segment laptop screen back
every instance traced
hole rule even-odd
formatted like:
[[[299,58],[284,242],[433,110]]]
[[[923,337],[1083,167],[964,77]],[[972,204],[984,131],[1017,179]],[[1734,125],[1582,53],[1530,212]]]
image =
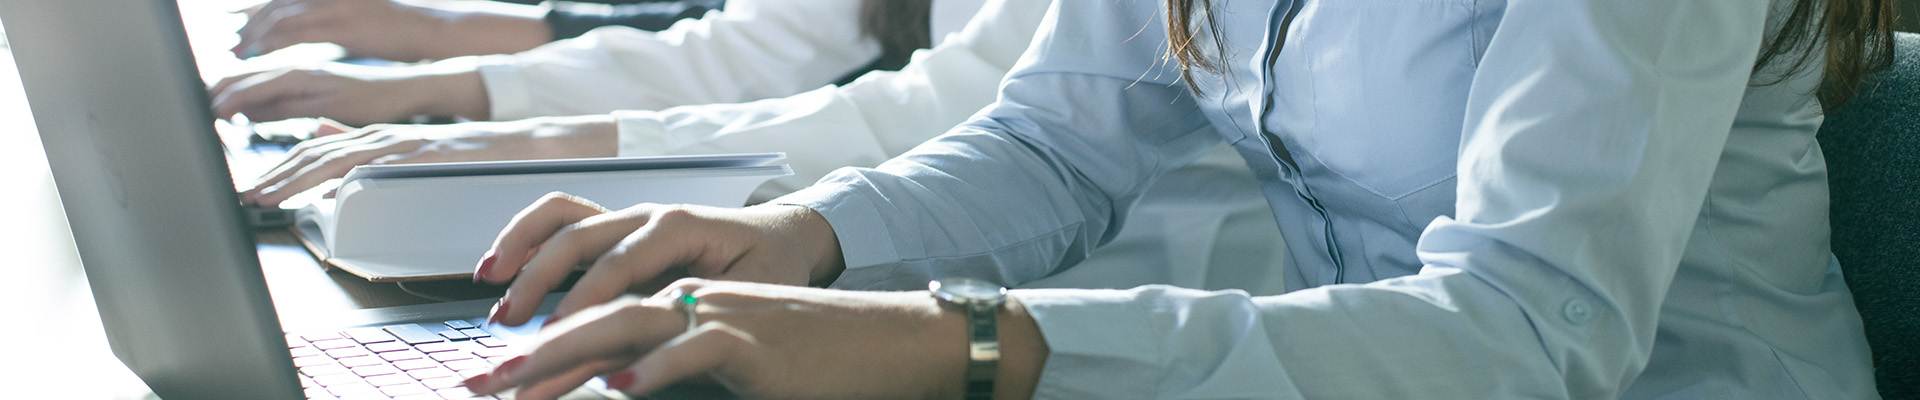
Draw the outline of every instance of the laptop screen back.
[[[266,289],[251,236],[243,227],[242,215],[211,122],[207,96],[193,63],[175,3],[140,0],[95,1],[0,0],[0,13],[65,210],[114,353],[161,396],[168,398],[298,398],[300,390]]]

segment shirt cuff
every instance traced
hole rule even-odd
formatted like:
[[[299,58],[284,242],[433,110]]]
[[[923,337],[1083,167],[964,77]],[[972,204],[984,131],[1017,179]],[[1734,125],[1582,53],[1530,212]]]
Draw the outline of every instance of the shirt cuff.
[[[476,68],[482,79],[483,86],[489,101],[489,114],[491,120],[510,120],[532,117],[533,104],[532,93],[528,80],[519,74],[519,67],[504,57],[484,57],[482,62]]]
[[[858,178],[859,170],[850,168],[838,171],[812,186],[772,200],[767,203],[807,207],[822,215],[830,224],[840,245],[846,268],[833,286],[863,280],[860,270],[899,262],[900,258],[893,244],[893,234],[871,199],[879,197],[870,187],[853,181]]]
[[[652,156],[667,155],[670,151],[665,124],[660,112],[652,111],[616,111],[612,113],[616,121],[618,142],[617,155],[621,157]]]
[[[1155,340],[1163,330],[1155,328],[1152,314],[1143,307],[1136,290],[1023,289],[1010,291],[1009,296],[1019,301],[1036,323],[1050,350],[1034,393],[1035,399],[1065,399],[1130,397],[1147,398],[1156,396],[1166,362],[1161,341]]]

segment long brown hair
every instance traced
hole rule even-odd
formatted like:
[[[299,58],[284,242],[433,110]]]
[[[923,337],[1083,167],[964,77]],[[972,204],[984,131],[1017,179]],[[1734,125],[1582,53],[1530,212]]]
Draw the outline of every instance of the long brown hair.
[[[1891,0],[1823,0],[1797,0],[1779,34],[1764,44],[1754,68],[1756,73],[1778,61],[1788,66],[1771,80],[1761,80],[1760,84],[1775,84],[1806,68],[1816,49],[1824,49],[1825,61],[1822,81],[1815,94],[1825,109],[1832,110],[1846,103],[1872,73],[1890,66],[1892,61],[1894,4]],[[1212,0],[1166,0],[1166,27],[1169,38],[1167,56],[1178,63],[1181,75],[1191,87],[1193,69],[1211,73],[1218,73],[1218,64],[1205,55],[1193,42],[1199,29],[1205,29],[1214,35],[1213,45],[1219,50],[1218,29],[1211,16]]]
[[[913,51],[930,47],[930,26],[931,0],[865,0],[862,5],[860,20],[863,33],[877,40],[881,45],[882,53],[875,67],[884,70],[895,70],[907,64]]]

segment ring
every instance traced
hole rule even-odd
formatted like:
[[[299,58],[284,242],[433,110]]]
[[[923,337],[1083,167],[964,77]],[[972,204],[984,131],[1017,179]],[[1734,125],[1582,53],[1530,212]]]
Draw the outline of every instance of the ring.
[[[698,303],[698,298],[694,296],[691,292],[674,289],[672,296],[675,308],[679,309],[685,318],[686,322],[686,331],[691,332],[698,326],[698,322],[695,310]]]

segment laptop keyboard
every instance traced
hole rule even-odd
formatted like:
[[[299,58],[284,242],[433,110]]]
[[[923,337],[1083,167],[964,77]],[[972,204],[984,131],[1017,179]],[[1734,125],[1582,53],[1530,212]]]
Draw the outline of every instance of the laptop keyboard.
[[[286,338],[302,386],[308,399],[492,399],[487,396],[475,396],[459,385],[464,378],[483,373],[516,354],[504,340],[466,321],[455,320],[442,323],[399,324],[377,327],[354,328],[336,332],[289,333]]]

